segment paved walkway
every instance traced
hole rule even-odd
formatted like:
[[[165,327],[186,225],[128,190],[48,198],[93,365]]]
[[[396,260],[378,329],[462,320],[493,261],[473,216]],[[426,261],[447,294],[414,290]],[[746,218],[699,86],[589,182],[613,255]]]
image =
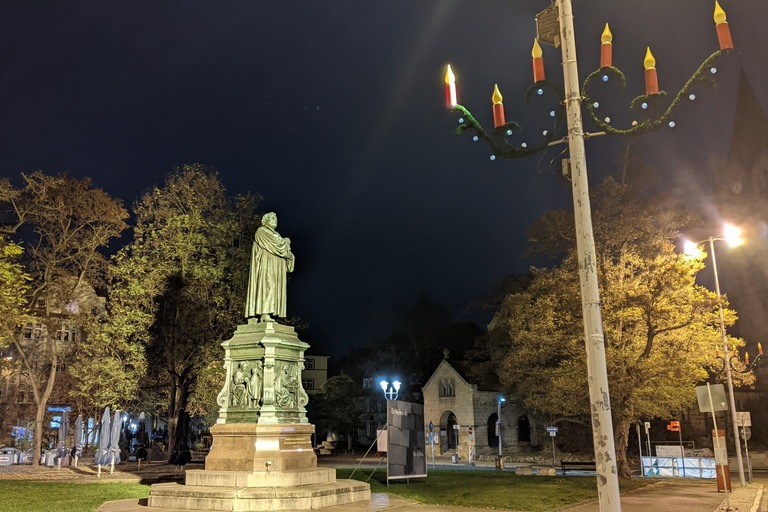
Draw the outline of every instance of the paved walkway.
[[[622,512],[649,512],[654,510],[681,512],[718,512],[727,510],[724,493],[717,493],[714,480],[702,481],[686,479],[660,481],[626,494],[622,496]],[[488,509],[478,509],[449,506],[423,505],[397,496],[380,493],[374,493],[370,502],[362,502],[320,509],[319,512],[381,512],[385,511],[422,512],[488,512]],[[762,484],[752,484],[744,488],[735,488],[730,497],[731,510],[742,512],[768,512],[764,498],[763,488]],[[181,510],[150,508],[145,505],[147,499],[139,500],[133,499],[105,503],[97,511],[106,512],[186,512]],[[563,508],[559,512],[600,512],[597,501]]]

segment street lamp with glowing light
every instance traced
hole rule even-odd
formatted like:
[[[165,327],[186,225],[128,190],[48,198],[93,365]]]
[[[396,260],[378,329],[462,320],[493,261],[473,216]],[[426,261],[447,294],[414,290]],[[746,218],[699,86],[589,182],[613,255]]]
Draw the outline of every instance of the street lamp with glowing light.
[[[399,390],[402,384],[397,380],[396,380],[390,384],[390,383],[385,380],[381,380],[380,384],[385,396],[389,400],[395,400],[398,398]]]
[[[708,242],[710,246],[710,251],[717,295],[724,354],[730,354],[728,344],[718,275],[714,244],[715,241],[725,241],[731,247],[742,245],[741,231],[738,227],[725,223],[723,229],[723,237],[711,237],[698,242],[684,241],[685,254],[694,258],[701,258],[703,254],[699,246],[703,243]],[[737,419],[731,367],[730,363],[725,365],[731,414],[733,425],[734,437],[738,466],[740,482],[741,487],[745,487],[746,483],[741,451]]]

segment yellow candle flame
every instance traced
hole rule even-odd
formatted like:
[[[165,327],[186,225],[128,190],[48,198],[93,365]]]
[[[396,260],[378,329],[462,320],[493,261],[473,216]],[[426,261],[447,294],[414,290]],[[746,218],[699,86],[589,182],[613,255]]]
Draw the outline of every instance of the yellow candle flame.
[[[717,25],[726,22],[726,15],[725,13],[719,4],[717,0],[716,1],[715,3],[714,20]]]
[[[601,39],[602,43],[605,44],[612,44],[612,34],[609,28],[609,24],[607,23],[606,22],[605,28],[602,34]]]
[[[493,95],[492,96],[492,100],[493,104],[501,104],[503,100],[503,98],[498,88],[498,84],[495,84],[494,89]]]
[[[532,50],[532,56],[534,59],[543,57],[542,56],[542,50],[537,40],[538,39],[534,39],[534,44]]]
[[[650,69],[654,69],[656,64],[656,61],[651,52],[649,47],[647,47],[647,52],[644,61],[644,66],[646,70]]]
[[[445,77],[445,83],[448,84],[454,84],[455,82],[455,76],[451,68],[450,63],[447,67],[447,71]]]

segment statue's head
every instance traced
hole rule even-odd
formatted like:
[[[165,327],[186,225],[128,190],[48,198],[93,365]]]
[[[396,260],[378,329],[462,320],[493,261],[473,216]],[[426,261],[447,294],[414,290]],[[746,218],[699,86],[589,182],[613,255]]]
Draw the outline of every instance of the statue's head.
[[[270,227],[274,230],[277,226],[277,215],[273,212],[269,212],[264,215],[261,220],[261,224]]]

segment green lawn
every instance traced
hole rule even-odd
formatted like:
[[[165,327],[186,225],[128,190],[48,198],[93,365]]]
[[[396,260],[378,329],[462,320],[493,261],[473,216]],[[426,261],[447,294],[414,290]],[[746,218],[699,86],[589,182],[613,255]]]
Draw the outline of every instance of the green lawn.
[[[447,505],[520,511],[543,512],[574,504],[583,501],[597,498],[596,477],[528,476],[518,476],[510,472],[498,473],[494,471],[476,470],[430,470],[427,478],[412,479],[408,485],[405,481],[395,480],[390,482],[390,487],[386,486],[386,469],[377,469],[370,481],[372,492],[389,492],[424,504]],[[633,479],[619,483],[623,492],[637,488],[650,482]],[[371,473],[371,469],[362,469],[355,472],[354,479],[365,481]],[[337,478],[349,478],[352,469],[337,469]]]
[[[89,512],[94,510],[105,502],[115,500],[145,497],[149,495],[149,485],[122,483],[95,483],[91,484],[18,481],[0,481],[0,512],[38,512],[43,510],[73,512]]]

